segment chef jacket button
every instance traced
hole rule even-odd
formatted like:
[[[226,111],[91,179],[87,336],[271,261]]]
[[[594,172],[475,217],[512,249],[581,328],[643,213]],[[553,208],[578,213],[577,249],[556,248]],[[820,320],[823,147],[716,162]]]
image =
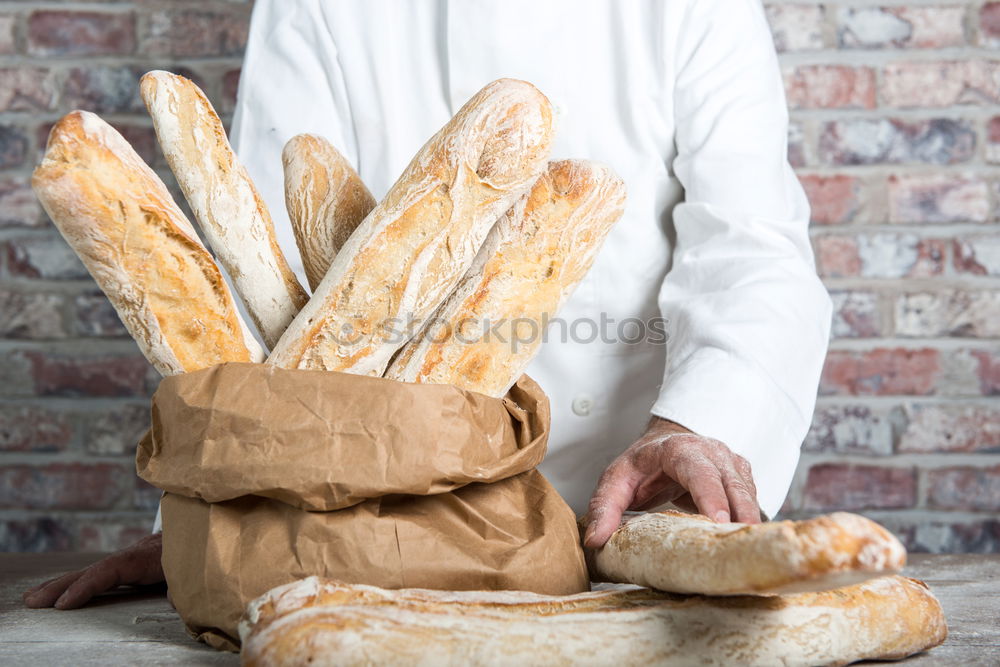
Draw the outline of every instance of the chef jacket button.
[[[588,416],[592,411],[594,404],[593,399],[587,395],[580,395],[573,399],[572,406],[572,411],[579,416]]]

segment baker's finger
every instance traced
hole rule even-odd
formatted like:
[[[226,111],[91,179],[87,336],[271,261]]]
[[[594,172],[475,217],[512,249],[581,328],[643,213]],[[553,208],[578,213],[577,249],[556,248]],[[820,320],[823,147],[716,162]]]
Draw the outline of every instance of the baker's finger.
[[[720,470],[717,466],[707,461],[685,459],[677,463],[674,476],[690,493],[700,513],[719,523],[725,523],[731,521],[730,504],[723,483]]]
[[[67,573],[59,577],[55,577],[44,581],[26,590],[22,594],[22,599],[37,592],[59,579],[73,573]]]
[[[123,583],[122,559],[112,557],[101,561],[84,571],[83,575],[69,586],[66,590],[56,601],[54,606],[58,609],[73,609],[81,607],[98,594],[112,589]]]
[[[47,581],[24,593],[21,598],[28,608],[45,608],[52,607],[56,601],[75,580],[82,576],[84,570],[67,573],[61,576]]]
[[[584,538],[584,545],[591,548],[601,547],[618,527],[622,516],[631,503],[641,479],[638,473],[627,459],[619,459],[609,467],[601,477],[589,504],[587,519],[588,526]]]
[[[733,468],[728,470],[723,470],[723,482],[733,515],[733,521],[750,524],[760,523],[760,510],[755,496],[751,490],[751,484]]]

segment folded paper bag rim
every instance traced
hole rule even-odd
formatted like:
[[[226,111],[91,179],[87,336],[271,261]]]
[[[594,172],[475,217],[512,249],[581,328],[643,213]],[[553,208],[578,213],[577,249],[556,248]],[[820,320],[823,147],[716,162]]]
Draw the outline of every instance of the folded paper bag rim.
[[[151,427],[138,444],[136,464],[138,476],[164,491],[209,502],[222,502],[250,495],[270,498],[309,511],[332,511],[390,494],[431,495],[452,491],[471,483],[492,483],[532,469],[544,459],[550,415],[548,400],[536,382],[524,374],[502,400],[449,385],[407,383],[388,379],[327,371],[285,369],[266,364],[231,362],[163,379],[151,400]]]

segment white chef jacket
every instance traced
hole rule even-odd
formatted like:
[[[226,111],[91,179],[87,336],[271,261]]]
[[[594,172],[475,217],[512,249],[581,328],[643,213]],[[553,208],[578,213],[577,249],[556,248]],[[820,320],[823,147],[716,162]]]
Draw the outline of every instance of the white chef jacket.
[[[760,0],[256,0],[232,130],[233,143],[272,212],[281,246],[301,278],[303,273],[284,205],[281,150],[291,136],[305,132],[326,136],[355,166],[377,200],[383,196],[419,148],[481,87],[500,77],[528,80],[548,96],[559,114],[553,158],[584,158],[610,164],[628,185],[628,205],[592,268],[559,314],[564,323],[577,322],[575,341],[553,330],[528,370],[551,398],[552,426],[548,454],[541,469],[577,512],[583,512],[603,468],[642,433],[651,412],[721,441],[751,461],[762,511],[773,516],[787,493],[810,420],[829,331],[831,304],[815,272],[807,231],[808,202],[786,159],[787,111],[776,57]],[[600,324],[601,315],[614,321],[665,319],[666,345],[649,337],[638,343],[635,322],[622,330],[628,341],[612,336],[590,341],[589,319]]]

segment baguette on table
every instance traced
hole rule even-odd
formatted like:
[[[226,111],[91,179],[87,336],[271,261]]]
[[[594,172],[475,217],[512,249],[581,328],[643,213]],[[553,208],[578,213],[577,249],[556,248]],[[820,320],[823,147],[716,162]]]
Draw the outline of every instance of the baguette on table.
[[[243,664],[259,667],[392,664],[397,665],[691,665],[842,665],[862,659],[899,659],[941,644],[948,632],[940,605],[924,583],[897,575],[827,592],[767,597],[713,597],[676,595],[644,589],[610,590],[565,596],[546,596],[523,592],[453,592],[410,589],[386,590],[368,586],[340,584],[312,577],[271,590],[250,604],[240,629]]]
[[[247,172],[231,148],[221,121],[208,99],[194,83],[183,77],[164,71],[152,71],[141,77],[140,92],[151,117],[162,150],[202,230],[220,262],[229,274],[238,293],[268,347],[273,347],[295,315],[308,299],[279,247],[269,212]]]
[[[310,287],[315,290],[341,247],[377,203],[347,159],[325,138],[310,134],[301,134],[295,136],[286,143],[282,153],[286,207]]]
[[[117,131],[94,114],[76,110],[61,119],[51,130],[45,155],[32,176],[32,187],[47,213],[113,305],[123,323],[151,364],[163,375],[179,374],[230,361],[260,362],[265,354],[240,317],[235,300],[215,262],[163,183]]]
[[[469,100],[447,124],[423,146],[381,202],[368,215],[337,254],[319,286],[272,351],[268,362],[282,367],[331,370],[381,376],[393,354],[407,341],[408,322],[425,320],[449,294],[469,268],[490,229],[507,209],[529,189],[544,169],[553,137],[553,114],[549,102],[532,84],[503,78],[486,86]]]
[[[626,514],[622,523],[602,548],[584,550],[592,580],[634,584],[671,592],[722,595],[776,594],[827,590],[898,572],[905,565],[906,551],[897,538],[873,521],[855,514],[840,512],[800,521],[777,521],[751,525],[736,523],[718,524],[703,516],[675,511]]]
[[[551,162],[528,194],[518,201],[494,226],[468,273],[431,319],[431,325],[408,343],[392,362],[384,377],[411,382],[451,384],[496,397],[503,397],[541,347],[544,325],[554,317],[590,268],[608,232],[625,210],[625,185],[609,167],[578,159]]]

